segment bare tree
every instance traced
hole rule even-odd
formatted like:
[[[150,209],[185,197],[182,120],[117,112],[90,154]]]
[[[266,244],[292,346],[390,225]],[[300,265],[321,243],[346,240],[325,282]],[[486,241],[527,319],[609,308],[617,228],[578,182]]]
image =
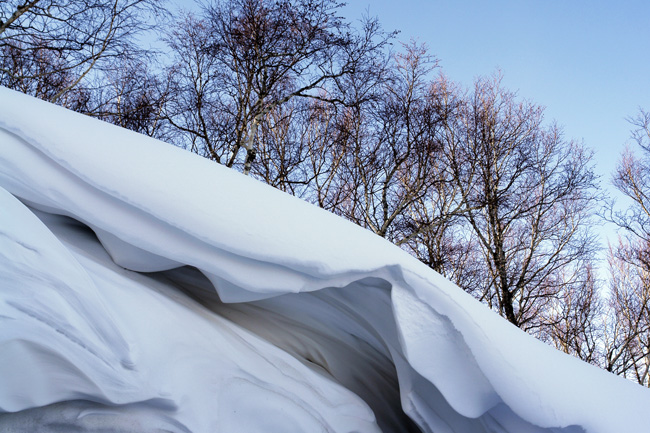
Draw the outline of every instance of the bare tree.
[[[487,270],[488,294],[484,300],[512,323],[532,333],[537,333],[545,321],[545,313],[562,292],[576,284],[583,284],[584,271],[595,248],[594,239],[589,230],[593,205],[598,198],[596,191],[596,178],[591,167],[591,154],[577,143],[564,141],[557,126],[543,127],[543,109],[530,103],[518,101],[514,94],[502,89],[499,76],[478,79],[460,114],[460,130],[455,133],[450,153],[455,182],[465,203],[465,217],[480,246]]]
[[[632,137],[641,153],[637,154],[630,148],[626,149],[614,175],[613,185],[629,199],[629,207],[623,211],[614,211],[614,203],[610,203],[606,217],[625,231],[616,246],[610,248],[611,291],[609,317],[605,345],[606,349],[605,368],[611,371],[635,380],[645,386],[650,386],[650,113],[641,110],[637,117],[630,120],[633,126]]]
[[[633,239],[641,239],[650,242],[650,112],[641,110],[638,116],[630,120],[633,126],[632,136],[642,155],[636,155],[630,147],[626,149],[614,175],[613,182],[614,186],[631,201],[631,205],[623,212],[616,212],[610,211],[608,218],[620,227]]]
[[[440,99],[435,86],[429,78],[436,65],[435,59],[426,52],[426,48],[413,43],[404,47],[404,52],[396,54],[390,71],[376,88],[377,98],[344,111],[338,122],[340,133],[335,135],[345,153],[340,169],[340,186],[347,189],[343,195],[347,198],[339,204],[334,211],[381,236],[399,244],[410,234],[405,233],[407,210],[416,202],[424,199],[432,180],[430,175],[438,149],[437,135],[444,114],[439,108]]]
[[[579,280],[572,277],[574,283],[566,286],[543,316],[546,321],[538,334],[541,339],[561,350],[582,360],[598,366],[602,366],[603,360],[602,354],[603,328],[606,324],[603,321],[604,308],[599,293],[599,285],[595,277],[593,268],[588,265],[579,270],[584,274]]]
[[[335,213],[349,202],[351,198],[350,180],[343,169],[348,153],[350,123],[354,117],[351,114],[353,107],[341,107],[318,100],[309,100],[309,114],[307,126],[302,136],[307,150],[307,157],[303,165],[307,187],[302,197],[306,200],[320,207]]]
[[[294,99],[270,111],[259,124],[257,156],[252,166],[251,174],[255,177],[274,187],[299,197],[304,197],[309,184],[312,179],[306,166],[313,143],[313,137],[314,123],[310,120],[311,112],[310,101]]]
[[[197,111],[196,118],[187,119],[186,109],[179,107],[170,113],[171,122],[184,132],[195,137],[190,138],[193,149],[230,167],[241,163],[244,173],[249,174],[257,151],[255,145],[260,125],[271,111],[296,97],[319,99],[332,102],[345,102],[345,94],[339,87],[335,97],[331,96],[331,89],[337,87],[337,82],[350,75],[374,68],[374,58],[380,54],[390,36],[383,33],[376,20],[366,20],[358,32],[335,13],[343,4],[333,0],[237,0],[233,2],[216,1],[205,8],[205,19],[190,18],[170,35],[170,45],[178,54],[177,72],[188,82],[177,89],[186,94],[179,96]],[[243,161],[240,156],[243,149],[245,153]]]
[[[151,71],[145,61],[134,59],[122,59],[115,62],[114,67],[101,76],[103,83],[96,86],[95,91],[91,93],[92,99],[88,104],[85,113],[111,123],[156,138],[163,139],[167,138],[163,112],[163,108],[167,100],[169,83],[164,82]]]
[[[166,37],[167,42],[175,56],[174,63],[169,72],[171,86],[169,99],[165,107],[165,116],[177,133],[173,143],[223,164],[228,150],[228,145],[234,138],[235,125],[225,111],[221,100],[226,97],[221,94],[227,91],[221,79],[218,65],[208,48],[212,36],[207,21],[186,12],[176,23],[172,30]]]
[[[465,203],[455,180],[455,173],[452,167],[452,158],[456,142],[455,137],[459,130],[460,110],[463,104],[464,94],[460,88],[444,76],[440,76],[431,82],[430,93],[435,94],[438,101],[436,109],[440,117],[440,123],[436,133],[437,149],[424,174],[427,178],[427,190],[424,195],[411,202],[400,223],[401,236],[397,243],[433,269],[448,278],[480,300],[485,300],[484,264],[476,238],[466,225],[464,217]]]
[[[636,381],[645,386],[650,386],[650,274],[645,266],[637,260],[639,248],[648,250],[648,245],[631,245],[626,240],[620,239],[618,245],[614,248],[610,248],[609,258],[610,272],[610,284],[611,290],[608,307],[607,326],[604,337],[604,369]]]
[[[615,373],[636,381],[645,386],[650,386],[650,273],[644,263],[637,261],[640,249],[646,253],[650,247],[647,243],[643,244],[631,244],[626,240],[620,238],[617,246],[610,248],[609,258],[611,291],[608,305],[607,326],[604,337],[604,368]]]
[[[134,39],[137,34],[150,28],[154,24],[150,20],[151,15],[161,12],[161,0],[81,0],[73,1],[51,0],[7,0],[0,3],[0,76],[3,82],[15,83],[16,88],[27,90],[34,88],[25,82],[33,81],[41,83],[49,76],[66,76],[66,80],[58,82],[57,91],[37,94],[53,102],[58,102],[67,93],[76,87],[95,69],[109,65],[112,60],[135,54],[138,50]],[[47,68],[14,68],[16,54],[30,58],[38,56],[52,60]]]
[[[25,50],[20,46],[5,45],[0,47],[0,85],[46,100],[52,99],[62,90],[72,85],[76,78],[73,72],[66,69],[64,60],[55,52],[46,48],[34,46],[29,50]],[[81,89],[72,89],[59,99],[59,104],[74,110],[83,111],[86,107],[89,100],[89,93]]]

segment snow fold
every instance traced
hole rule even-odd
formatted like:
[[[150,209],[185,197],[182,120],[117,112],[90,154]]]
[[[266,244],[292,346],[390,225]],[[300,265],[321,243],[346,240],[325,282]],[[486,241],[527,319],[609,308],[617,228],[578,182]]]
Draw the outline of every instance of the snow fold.
[[[391,431],[456,432],[601,432],[642,431],[650,422],[649,391],[553,350],[516,329],[449,282],[397,248],[365,230],[303,202],[180,149],[0,87],[0,391],[0,426],[2,431],[103,431],[108,425],[116,431],[231,432]]]

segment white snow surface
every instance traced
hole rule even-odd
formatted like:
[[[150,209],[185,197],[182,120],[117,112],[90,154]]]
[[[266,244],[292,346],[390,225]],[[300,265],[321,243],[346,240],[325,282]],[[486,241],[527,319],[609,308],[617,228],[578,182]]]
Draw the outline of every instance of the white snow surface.
[[[517,329],[448,281],[396,247],[361,228],[266,185],[183,150],[0,87],[0,432],[405,432],[643,432],[650,426],[650,391],[556,351]]]

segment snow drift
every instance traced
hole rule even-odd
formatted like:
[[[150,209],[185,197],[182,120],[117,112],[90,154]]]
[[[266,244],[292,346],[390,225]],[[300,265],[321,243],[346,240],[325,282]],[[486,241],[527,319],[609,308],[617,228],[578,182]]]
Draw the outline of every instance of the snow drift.
[[[519,331],[449,282],[391,244],[354,225],[303,202],[183,150],[0,87],[0,430],[4,432],[321,432],[643,432],[650,423],[650,391],[556,351]]]

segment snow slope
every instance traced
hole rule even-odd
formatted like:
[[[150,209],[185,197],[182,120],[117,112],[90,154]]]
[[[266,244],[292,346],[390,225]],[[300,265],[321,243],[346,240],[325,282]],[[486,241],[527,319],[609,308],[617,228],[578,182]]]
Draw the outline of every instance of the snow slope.
[[[403,432],[642,432],[650,425],[650,391],[565,355],[522,333],[449,282],[391,244],[346,221],[246,177],[170,145],[89,118],[0,87],[0,431],[87,432]]]

